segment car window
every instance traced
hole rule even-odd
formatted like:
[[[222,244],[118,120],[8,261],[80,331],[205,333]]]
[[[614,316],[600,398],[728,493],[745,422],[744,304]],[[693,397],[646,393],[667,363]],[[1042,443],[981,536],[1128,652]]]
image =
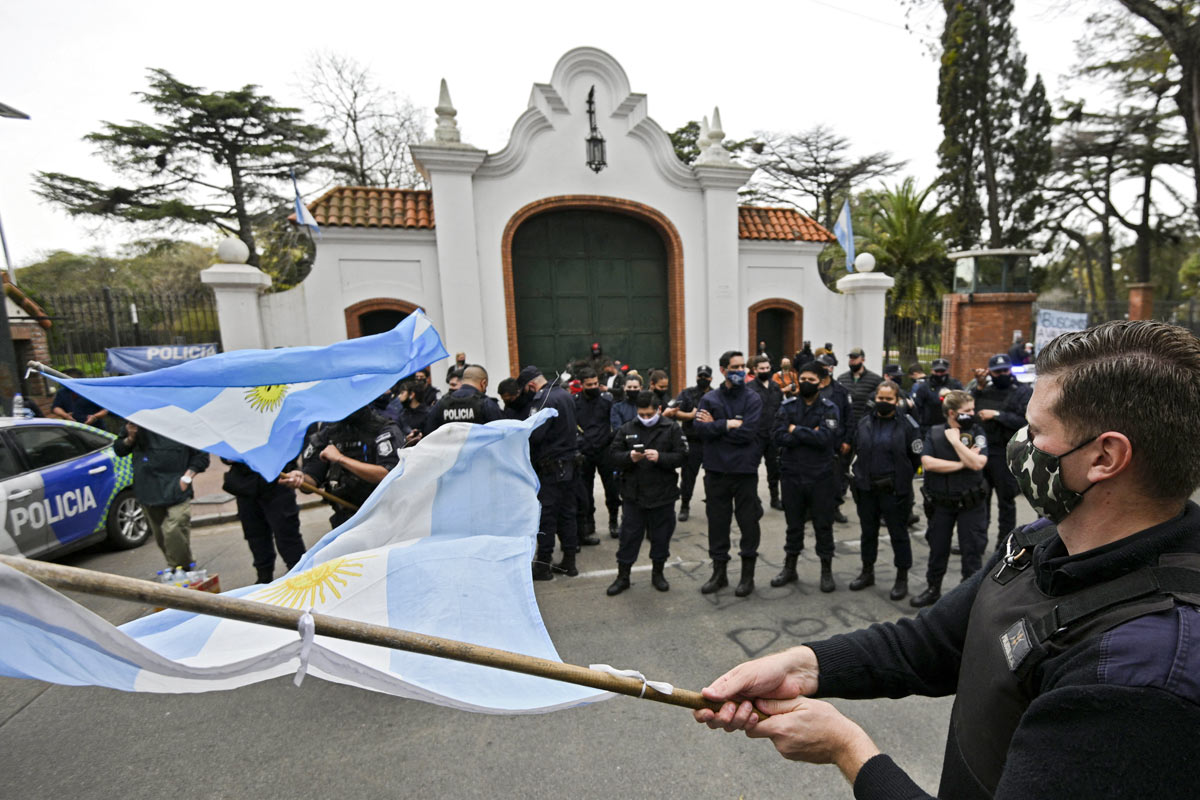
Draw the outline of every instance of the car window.
[[[89,451],[81,442],[72,437],[66,428],[56,427],[24,426],[10,429],[10,433],[16,440],[19,447],[24,451],[31,469],[40,469],[73,458],[84,455]]]
[[[107,436],[100,432],[79,428],[72,428],[74,435],[82,441],[89,451],[95,451],[110,446],[113,442],[112,437]]]
[[[16,453],[8,441],[0,436],[0,480],[6,479],[18,474],[23,471],[20,461]]]

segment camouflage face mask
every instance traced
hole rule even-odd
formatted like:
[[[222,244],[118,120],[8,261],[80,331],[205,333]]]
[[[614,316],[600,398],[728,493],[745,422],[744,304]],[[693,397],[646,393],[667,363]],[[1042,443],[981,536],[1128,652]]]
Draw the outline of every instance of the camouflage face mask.
[[[1098,437],[1093,437],[1065,453],[1058,455],[1050,454],[1035,447],[1026,426],[1016,432],[1006,447],[1007,465],[1016,478],[1022,493],[1036,512],[1056,524],[1066,518],[1081,502],[1085,493],[1096,484],[1092,484],[1080,493],[1065,487],[1061,474],[1061,460],[1094,441]]]

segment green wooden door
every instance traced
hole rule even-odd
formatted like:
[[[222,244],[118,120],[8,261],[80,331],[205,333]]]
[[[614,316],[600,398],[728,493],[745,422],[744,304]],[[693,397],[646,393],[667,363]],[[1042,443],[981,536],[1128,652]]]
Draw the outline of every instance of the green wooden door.
[[[562,211],[537,215],[521,225],[513,239],[513,273],[518,346],[521,365],[535,364],[553,376],[570,361],[589,357],[591,342],[600,341],[607,356],[627,362],[644,374],[650,369],[669,367],[669,328],[666,253],[662,239],[650,225],[624,215],[600,211]]]

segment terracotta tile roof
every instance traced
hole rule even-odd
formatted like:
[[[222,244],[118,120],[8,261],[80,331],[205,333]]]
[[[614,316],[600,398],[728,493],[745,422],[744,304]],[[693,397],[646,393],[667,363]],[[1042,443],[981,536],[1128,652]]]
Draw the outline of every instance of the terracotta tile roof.
[[[739,239],[794,241],[802,241],[822,243],[836,241],[835,237],[824,227],[811,218],[789,207],[771,207],[739,206]]]
[[[308,206],[319,226],[431,229],[435,227],[431,191],[424,190],[366,187],[334,187]],[[294,221],[295,214],[288,218]]]

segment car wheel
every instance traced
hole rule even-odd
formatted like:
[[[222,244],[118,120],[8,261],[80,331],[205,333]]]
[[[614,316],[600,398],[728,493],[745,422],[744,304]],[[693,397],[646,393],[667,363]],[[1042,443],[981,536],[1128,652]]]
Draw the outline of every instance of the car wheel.
[[[108,542],[114,549],[130,549],[138,547],[145,543],[150,536],[151,531],[144,511],[135,498],[132,490],[125,490],[115,498],[109,510],[107,521]]]

